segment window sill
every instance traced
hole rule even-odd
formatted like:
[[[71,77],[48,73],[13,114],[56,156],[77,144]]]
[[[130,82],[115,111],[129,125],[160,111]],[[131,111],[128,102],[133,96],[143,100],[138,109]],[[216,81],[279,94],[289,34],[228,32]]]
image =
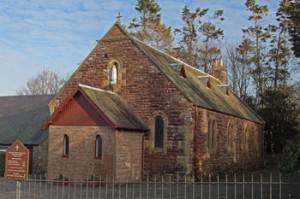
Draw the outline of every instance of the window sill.
[[[165,153],[165,150],[162,148],[152,148],[151,152],[152,150],[152,153],[158,153],[156,154],[161,153]]]

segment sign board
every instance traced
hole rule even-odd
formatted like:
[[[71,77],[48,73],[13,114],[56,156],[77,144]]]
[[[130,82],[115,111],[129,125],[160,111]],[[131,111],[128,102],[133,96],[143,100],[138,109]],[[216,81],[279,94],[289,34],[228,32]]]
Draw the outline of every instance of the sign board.
[[[28,175],[29,167],[29,155],[30,153],[28,149],[23,144],[20,140],[17,140],[17,141],[8,147],[6,153],[5,173],[5,177],[8,178],[16,180],[23,180],[27,179]]]

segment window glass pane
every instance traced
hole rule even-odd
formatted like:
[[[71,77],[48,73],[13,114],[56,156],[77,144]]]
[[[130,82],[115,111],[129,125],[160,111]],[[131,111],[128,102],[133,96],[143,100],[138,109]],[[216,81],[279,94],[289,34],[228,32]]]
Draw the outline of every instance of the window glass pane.
[[[117,63],[114,63],[114,64],[111,69],[110,74],[110,83],[114,84],[117,83],[118,71],[117,67]]]
[[[64,148],[63,154],[64,156],[68,156],[69,154],[69,137],[66,135],[64,135],[64,146],[63,150]]]
[[[207,140],[208,138],[207,145],[210,150],[211,146],[211,120],[209,120],[208,125],[208,136]]]
[[[158,148],[163,148],[164,144],[164,122],[161,116],[157,116],[155,119],[155,147]]]
[[[100,135],[97,135],[96,138],[96,144],[95,148],[96,146],[95,153],[95,157],[97,158],[101,158],[102,156],[102,139]]]

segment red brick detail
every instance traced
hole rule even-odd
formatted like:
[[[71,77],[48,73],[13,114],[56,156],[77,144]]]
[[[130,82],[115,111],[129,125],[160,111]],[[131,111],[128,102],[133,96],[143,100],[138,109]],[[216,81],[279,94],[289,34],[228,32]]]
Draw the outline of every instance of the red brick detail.
[[[54,119],[51,124],[54,125],[68,125],[73,126],[77,125],[86,126],[95,126],[97,125],[106,126],[108,125],[102,117],[95,109],[84,97],[81,93],[77,93],[62,109],[62,111],[58,113]]]

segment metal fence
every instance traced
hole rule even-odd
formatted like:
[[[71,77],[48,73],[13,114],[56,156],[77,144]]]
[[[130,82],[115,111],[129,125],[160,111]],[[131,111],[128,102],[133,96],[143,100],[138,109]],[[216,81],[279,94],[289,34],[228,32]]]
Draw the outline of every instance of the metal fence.
[[[177,177],[179,176],[160,177],[146,178],[146,180],[138,182],[119,182],[104,180],[89,180],[78,182],[73,182],[62,180],[49,180],[42,176],[31,176],[28,180],[21,182],[17,187],[17,182],[10,180],[4,178],[0,179],[0,199],[13,199],[17,198],[26,199],[114,199],[300,199],[300,183],[297,176],[283,177],[279,174],[275,175],[270,174],[266,175],[261,174],[255,175],[240,175],[234,174],[232,175],[224,175],[201,177],[197,179],[185,176]],[[19,195],[16,190],[20,190]]]

